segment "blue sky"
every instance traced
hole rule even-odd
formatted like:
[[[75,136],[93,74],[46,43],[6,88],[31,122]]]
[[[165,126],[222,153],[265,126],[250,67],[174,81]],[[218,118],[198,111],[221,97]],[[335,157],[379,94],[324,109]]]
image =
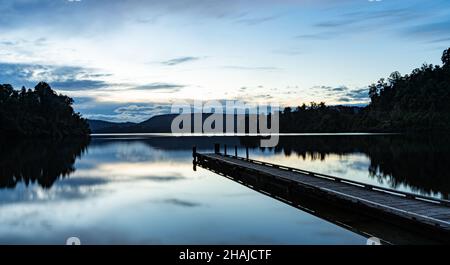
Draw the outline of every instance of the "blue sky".
[[[167,112],[171,102],[182,99],[244,100],[251,102],[274,102],[293,106],[312,101],[324,101],[329,104],[367,103],[367,86],[381,77],[386,77],[395,69],[405,74],[424,63],[440,64],[441,52],[450,46],[450,1],[446,0],[341,0],[258,0],[78,0],[1,0],[0,8],[0,83],[11,83],[18,89],[22,86],[33,87],[38,81],[47,81],[59,92],[75,98],[75,109],[87,117],[115,121],[141,121],[153,115]]]

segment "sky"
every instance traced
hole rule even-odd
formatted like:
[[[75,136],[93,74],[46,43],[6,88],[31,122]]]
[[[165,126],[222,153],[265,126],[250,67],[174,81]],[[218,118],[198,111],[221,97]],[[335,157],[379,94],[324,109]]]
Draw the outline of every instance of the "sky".
[[[58,92],[74,98],[76,111],[91,119],[140,122],[152,116],[169,112],[171,104],[180,100],[239,100],[256,103],[276,102],[284,106],[295,106],[313,101],[331,104],[363,104],[368,102],[367,86],[394,71],[406,74],[425,63],[439,64],[443,50],[450,47],[450,0],[215,0],[1,0],[0,8],[0,83],[12,84],[17,90],[22,87],[33,88],[39,81],[46,81]]]

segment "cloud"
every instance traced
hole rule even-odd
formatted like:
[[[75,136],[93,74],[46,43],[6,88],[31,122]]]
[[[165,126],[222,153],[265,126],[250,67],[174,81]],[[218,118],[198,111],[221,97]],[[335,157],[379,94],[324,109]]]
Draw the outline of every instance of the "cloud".
[[[346,94],[346,96],[352,100],[359,101],[367,101],[369,98],[368,94],[369,90],[368,88],[359,88],[361,89],[356,89],[348,91]]]
[[[189,1],[167,0],[163,1],[157,0],[129,0],[125,1],[121,0],[85,0],[81,1],[53,0],[1,0],[0,5],[0,26],[2,29],[11,30],[21,28],[28,28],[30,24],[37,28],[44,27],[52,28],[55,33],[70,35],[75,33],[91,35],[91,33],[110,31],[118,28],[130,22],[140,23],[147,22],[149,17],[158,16],[189,15],[193,17],[197,20],[202,19],[220,19],[233,17],[241,11],[240,1],[236,0],[223,1],[219,0],[193,0]]]
[[[80,90],[87,90],[103,88],[108,86],[109,85],[107,82],[98,80],[83,80],[67,79],[67,80],[51,82],[49,84],[55,89],[64,90],[68,91],[75,90],[79,91]]]
[[[316,33],[312,34],[303,34],[295,36],[294,38],[298,39],[311,40],[323,40],[328,39],[334,34],[324,33]]]
[[[236,21],[236,22],[240,24],[244,24],[250,26],[262,24],[262,23],[274,20],[280,17],[277,15],[273,15],[271,16],[260,17],[250,18],[243,18]]]
[[[439,6],[433,3],[417,4],[405,2],[400,6],[394,3],[390,3],[381,5],[355,5],[353,12],[344,12],[345,5],[339,5],[326,11],[329,15],[322,15],[325,18],[311,25],[318,30],[326,30],[296,36],[297,39],[316,40],[327,40],[338,36],[370,31],[376,31],[382,29],[384,32],[393,34],[404,33],[408,35],[414,34],[423,37],[425,32],[431,33],[430,35],[438,33],[444,33],[448,35],[449,22],[436,23],[436,10],[449,10],[449,6]],[[418,21],[422,21],[419,26],[414,26]]]
[[[144,85],[133,87],[129,89],[134,90],[145,90],[163,92],[176,92],[180,90],[182,88],[186,86],[182,85],[181,85],[169,83],[165,83],[155,82],[157,83],[152,83]]]
[[[105,107],[104,110],[100,110],[101,106],[97,105],[93,106],[91,110],[87,109],[83,112],[85,112],[84,116],[90,119],[110,121],[111,122],[126,122],[124,121],[136,122],[136,123],[144,121],[154,116],[159,115],[166,114],[170,113],[171,108],[171,104],[151,104],[140,105],[136,104],[121,104],[121,106],[114,105]],[[92,110],[95,113],[90,113]]]
[[[372,8],[360,10],[353,12],[348,12],[338,16],[336,18],[322,21],[313,25],[316,27],[321,28],[335,28],[346,27],[355,24],[363,24],[370,25],[370,27],[377,28],[376,26],[385,25],[389,25],[393,22],[405,22],[409,20],[423,16],[423,15],[413,9],[407,8],[394,8],[379,10]]]
[[[10,63],[0,62],[0,82],[12,84],[17,87],[23,86],[32,87],[41,81],[47,82],[55,89],[67,90],[69,91],[80,90],[97,89],[109,86],[110,84],[104,81],[93,78],[98,78],[108,76],[107,74],[91,73],[91,72],[96,70],[79,67],[69,66],[58,66],[50,65],[32,64]]]
[[[174,66],[180,64],[189,62],[196,61],[200,59],[200,57],[195,57],[188,56],[184,57],[180,57],[176,58],[166,61],[161,62],[161,64],[169,66]]]
[[[13,46],[17,45],[17,41],[13,41],[4,40],[0,41],[0,45],[7,46]]]
[[[438,38],[430,41],[430,43],[439,43],[443,42],[448,43],[450,42],[450,37],[446,38]]]
[[[348,90],[348,91],[340,95],[340,97],[338,97],[338,101],[345,102],[369,102],[368,89],[369,88],[360,88],[358,89]]]
[[[131,114],[141,114],[150,115],[160,111],[160,110],[167,109],[166,107],[160,106],[144,106],[134,105],[130,105],[128,106],[120,107],[114,110],[115,113],[124,114],[122,113]]]
[[[443,41],[447,41],[450,37],[450,20],[446,20],[437,22],[418,25],[409,27],[405,32],[407,35],[417,37],[434,38],[434,40]],[[438,36],[441,38],[436,38]]]
[[[331,28],[340,27],[344,26],[349,25],[356,22],[358,20],[343,20],[339,21],[326,21],[315,24],[316,27]]]
[[[349,88],[345,86],[341,86],[339,87],[329,88],[333,91],[339,91],[337,92],[347,91],[348,89]]]
[[[352,89],[346,86],[336,86],[335,87],[329,86],[315,86],[311,88],[317,91],[317,95],[325,96],[339,102],[349,103],[354,102],[358,103],[363,102],[368,102],[369,100],[368,92],[368,88],[356,88]]]

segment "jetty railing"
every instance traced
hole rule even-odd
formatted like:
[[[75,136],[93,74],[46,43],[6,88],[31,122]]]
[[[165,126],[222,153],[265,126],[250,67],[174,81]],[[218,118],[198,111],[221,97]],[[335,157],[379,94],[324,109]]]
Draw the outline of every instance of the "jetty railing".
[[[440,199],[422,195],[393,189],[384,187],[376,186],[369,184],[347,179],[337,177],[305,170],[282,165],[280,165],[262,161],[250,159],[248,147],[246,147],[246,157],[241,157],[237,155],[237,146],[235,146],[235,155],[224,154],[220,153],[220,145],[215,144],[214,153],[222,156],[250,162],[254,164],[266,166],[290,172],[294,172],[318,178],[325,179],[337,182],[345,183],[351,185],[364,188],[368,190],[382,192],[393,195],[401,197],[429,202],[450,207],[450,200]],[[193,147],[194,162],[196,162],[198,158],[202,156],[202,154],[197,153],[196,149],[197,148]]]

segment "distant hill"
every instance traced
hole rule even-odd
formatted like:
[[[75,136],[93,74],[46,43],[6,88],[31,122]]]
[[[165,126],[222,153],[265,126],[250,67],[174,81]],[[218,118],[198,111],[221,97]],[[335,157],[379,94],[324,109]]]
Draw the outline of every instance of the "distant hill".
[[[164,114],[166,115],[162,115],[154,116],[149,119],[138,124],[130,128],[129,128],[132,132],[143,133],[164,133],[171,132],[171,124],[173,120],[179,114]]]
[[[89,120],[90,128],[93,133],[171,133],[171,125],[174,118],[180,114],[166,114],[152,117],[149,119],[140,123],[117,123],[95,120]],[[202,118],[202,124],[211,114],[212,113],[203,113]],[[195,118],[191,117],[191,128],[194,129],[194,119]],[[224,116],[223,121],[224,121],[223,126],[224,130],[226,127],[226,116]],[[237,122],[236,115],[234,115],[235,121],[235,129],[237,126]],[[246,126],[248,123],[249,115],[246,115]]]
[[[100,120],[87,120],[87,121],[92,132],[95,133],[99,131],[106,130],[106,131],[110,129],[117,128],[126,128],[137,124],[135,123],[129,122],[119,123],[111,122]]]
[[[118,123],[110,122],[99,120],[88,120],[90,128],[93,133],[163,133],[171,131],[171,123],[173,119],[177,115],[173,114],[163,115],[155,116],[143,122],[139,123],[130,123],[132,122]]]
[[[93,133],[171,133],[171,126],[173,119],[179,114],[166,114],[162,115],[154,116],[147,120],[140,123],[117,123],[98,120],[87,120]],[[353,115],[361,112],[364,108],[358,107],[335,106],[330,106],[329,109],[339,113],[347,113]],[[289,128],[290,124],[295,124],[291,121],[289,125],[281,123],[281,132],[286,132],[285,128]],[[212,113],[203,113],[202,118],[202,124],[211,114]],[[245,126],[248,131],[248,121],[249,117],[248,113],[245,117]],[[237,126],[237,115],[234,115],[234,121],[235,133]],[[223,116],[223,128],[226,129],[226,120],[227,116]],[[194,129],[194,118],[191,116],[191,128]],[[251,118],[256,118],[253,114]],[[282,113],[281,117],[283,117]]]

